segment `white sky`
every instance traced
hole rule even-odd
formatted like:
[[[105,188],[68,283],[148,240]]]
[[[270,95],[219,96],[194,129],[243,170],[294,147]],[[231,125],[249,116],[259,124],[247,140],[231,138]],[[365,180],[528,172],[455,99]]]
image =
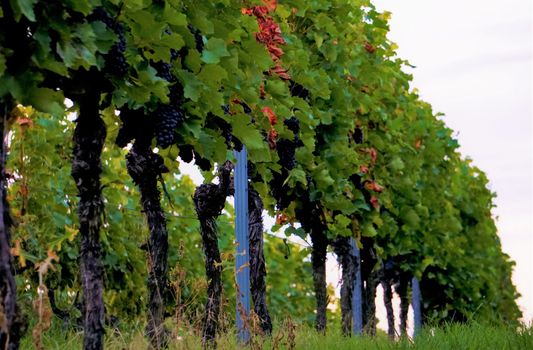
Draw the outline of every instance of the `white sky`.
[[[421,97],[432,105],[436,111],[445,113],[444,122],[457,132],[463,155],[473,158],[475,164],[488,174],[491,189],[497,193],[495,214],[499,217],[497,224],[504,251],[517,262],[513,277],[519,291],[523,295],[519,302],[527,321],[531,321],[533,314],[533,281],[532,178],[532,2],[528,0],[508,0],[504,2],[493,0],[372,0],[378,9],[392,12],[390,39],[399,45],[398,55],[417,67],[412,72],[414,76],[413,86],[419,89]]]

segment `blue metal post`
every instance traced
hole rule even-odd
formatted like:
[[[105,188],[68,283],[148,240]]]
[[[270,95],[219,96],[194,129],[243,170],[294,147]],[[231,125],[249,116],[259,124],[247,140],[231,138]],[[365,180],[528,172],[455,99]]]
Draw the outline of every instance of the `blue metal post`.
[[[421,305],[421,294],[419,282],[417,278],[413,277],[411,282],[412,286],[412,303],[414,318],[414,329],[413,338],[417,335],[420,330],[422,324]]]
[[[354,284],[354,289],[352,295],[352,331],[354,335],[361,335],[363,327],[362,308],[362,289],[361,266],[360,251],[354,239],[351,237],[350,242],[352,252],[356,258],[356,272]]]
[[[238,341],[243,344],[248,342],[250,335],[245,323],[248,319],[250,314],[250,280],[249,257],[248,204],[248,184],[247,153],[246,149],[243,145],[243,149],[239,152],[235,151],[234,153],[237,161],[235,166],[234,183],[235,192],[234,196],[235,202],[235,219],[236,249],[236,272],[237,292],[236,323],[238,335]]]

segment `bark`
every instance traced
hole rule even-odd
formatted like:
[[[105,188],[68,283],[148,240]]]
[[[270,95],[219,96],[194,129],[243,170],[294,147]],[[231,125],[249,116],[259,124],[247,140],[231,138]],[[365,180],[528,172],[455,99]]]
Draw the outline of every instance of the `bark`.
[[[342,269],[341,286],[340,294],[341,298],[342,332],[344,336],[350,336],[352,328],[352,297],[354,289],[354,285],[356,274],[356,263],[357,265],[356,257],[352,253],[349,237],[337,237],[333,244],[335,253]]]
[[[267,335],[272,334],[272,323],[267,306],[266,297],[266,271],[264,254],[263,249],[264,244],[263,237],[263,223],[262,219],[263,203],[257,192],[253,189],[249,189],[249,238],[250,260],[250,268],[251,290],[252,298],[254,306],[254,311],[259,318],[263,332]]]
[[[214,345],[219,319],[222,288],[221,273],[221,258],[218,246],[216,219],[221,213],[224,207],[227,196],[231,194],[230,177],[231,167],[231,163],[226,163],[220,171],[219,178],[220,182],[218,185],[212,184],[204,184],[197,187],[194,195],[194,199],[197,215],[200,222],[200,231],[202,238],[205,257],[205,266],[208,285],[202,339],[203,347],[208,347]]]
[[[99,236],[104,206],[101,189],[100,176],[102,171],[101,160],[101,155],[106,135],[106,127],[99,114],[99,102],[100,94],[90,90],[78,100],[79,106],[79,114],[76,124],[73,140],[74,147],[73,151],[72,176],[75,181],[80,199],[78,209],[81,242],[80,249],[80,265],[82,284],[84,296],[84,350],[103,349],[104,331],[103,275],[102,253]]]
[[[365,282],[364,295],[364,300],[363,327],[365,332],[370,335],[376,335],[376,326],[377,322],[376,317],[376,307],[375,303],[376,293],[376,289],[378,281],[377,274],[376,272],[371,272]]]
[[[363,328],[365,333],[372,335],[376,335],[376,318],[375,314],[376,306],[375,307],[376,289],[379,279],[378,272],[373,270],[377,260],[373,248],[372,249],[373,243],[372,239],[363,237],[363,248],[361,251],[361,269],[364,286],[363,293]]]
[[[25,332],[27,327],[27,323],[20,310],[16,302],[16,285],[14,275],[13,261],[10,249],[10,232],[12,224],[7,197],[7,181],[5,168],[6,164],[7,152],[6,146],[4,140],[7,132],[9,115],[11,103],[4,103],[0,100],[0,129],[1,133],[0,158],[0,247],[0,348],[14,350],[19,348],[20,340]]]
[[[316,310],[315,329],[321,333],[325,333],[327,324],[327,307],[328,301],[326,277],[326,266],[328,239],[326,235],[326,228],[323,219],[323,214],[322,210],[318,204],[310,200],[308,192],[306,195],[301,197],[302,203],[302,207],[296,210],[296,217],[301,224],[305,231],[310,233],[312,244],[311,260],[312,264],[313,283],[314,287],[316,303]]]
[[[153,153],[148,143],[141,144],[137,141],[126,157],[128,171],[134,182],[138,187],[141,194],[141,201],[144,213],[147,219],[150,235],[148,242],[148,263],[149,267],[148,284],[148,321],[146,332],[152,348],[159,349],[167,346],[166,332],[164,327],[165,311],[164,297],[168,282],[167,277],[168,265],[167,261],[168,253],[168,235],[165,215],[160,203],[161,196],[157,182],[163,172],[169,171],[164,165],[162,157],[157,154]]]
[[[316,301],[316,314],[315,327],[318,332],[325,333],[327,324],[327,309],[328,301],[326,277],[326,258],[328,241],[324,231],[320,227],[312,228],[311,234],[312,244],[313,244],[311,257],[312,261],[313,278]]]
[[[410,303],[408,294],[409,276],[405,273],[401,273],[397,286],[396,290],[400,298],[400,335],[404,338],[407,334],[407,323],[409,303]]]
[[[387,314],[388,330],[388,336],[392,339],[396,338],[395,337],[394,312],[392,302],[392,288],[389,280],[383,280],[381,283],[383,290],[384,303],[386,310]]]

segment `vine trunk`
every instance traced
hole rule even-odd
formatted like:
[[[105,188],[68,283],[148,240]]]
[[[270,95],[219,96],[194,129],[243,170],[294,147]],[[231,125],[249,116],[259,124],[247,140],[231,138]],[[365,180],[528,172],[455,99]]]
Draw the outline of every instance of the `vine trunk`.
[[[265,282],[266,272],[265,261],[263,249],[264,244],[263,235],[263,223],[262,219],[263,203],[256,190],[250,189],[248,193],[249,195],[249,238],[250,260],[250,269],[251,291],[254,307],[254,311],[260,320],[262,331],[269,336],[272,332],[272,323],[267,306],[266,297],[266,280]]]
[[[341,286],[340,294],[341,296],[341,301],[342,333],[346,336],[350,336],[352,327],[352,298],[355,280],[357,263],[356,258],[352,251],[350,243],[350,237],[337,237],[335,240],[333,245],[335,253],[342,269]]]
[[[78,100],[79,106],[79,115],[76,121],[76,127],[74,132],[73,145],[72,176],[78,189],[79,201],[78,210],[81,240],[80,251],[80,266],[84,300],[84,338],[83,345],[85,350],[103,350],[104,330],[103,273],[102,255],[99,235],[104,207],[100,179],[102,171],[101,158],[103,146],[106,136],[106,127],[99,114],[99,102],[100,94],[95,92],[88,92]]]
[[[208,282],[207,295],[202,336],[202,342],[205,347],[210,347],[214,345],[219,319],[222,288],[221,273],[221,266],[222,262],[218,245],[216,220],[223,210],[227,196],[231,194],[230,174],[231,170],[231,163],[226,162],[219,171],[219,184],[204,184],[197,187],[194,196],[194,201],[197,214],[200,224],[200,232],[202,237],[205,262],[206,277]]]
[[[6,165],[7,151],[5,141],[8,129],[8,122],[10,115],[11,103],[4,103],[0,100],[0,129],[2,138],[0,148],[0,214],[2,215],[0,219],[0,321],[0,348],[4,349],[15,350],[19,348],[21,339],[27,327],[27,323],[21,312],[16,302],[16,285],[14,276],[13,261],[10,248],[11,229],[12,221],[9,210],[9,205],[7,201],[7,188]]]
[[[150,235],[148,242],[148,263],[149,267],[148,284],[148,323],[146,329],[152,348],[159,349],[166,347],[167,341],[164,325],[165,311],[164,296],[166,292],[168,265],[167,261],[168,251],[168,235],[165,216],[161,204],[160,192],[157,183],[162,173],[168,171],[164,165],[162,157],[152,152],[148,143],[141,145],[137,141],[126,157],[128,172],[141,193],[141,202],[148,224]]]

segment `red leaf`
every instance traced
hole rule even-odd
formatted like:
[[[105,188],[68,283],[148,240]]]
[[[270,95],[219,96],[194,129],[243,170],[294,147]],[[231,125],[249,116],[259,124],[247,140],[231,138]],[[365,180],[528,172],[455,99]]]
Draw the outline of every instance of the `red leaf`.
[[[276,224],[278,225],[282,225],[286,224],[289,220],[287,216],[286,215],[282,213],[278,213],[276,216]]]
[[[371,159],[372,163],[375,164],[377,160],[377,156],[378,154],[376,149],[375,148],[371,148],[370,147],[369,152]]]
[[[264,17],[268,12],[268,8],[264,6],[255,6],[253,9],[253,14],[257,17]]]
[[[274,126],[277,122],[277,118],[274,112],[268,107],[263,107],[262,110],[263,113],[268,117],[270,125]]]
[[[279,60],[280,58],[284,53],[284,51],[280,48],[276,46],[273,44],[269,44],[267,47],[269,52],[270,52],[272,59],[275,61]]]
[[[366,174],[370,171],[369,170],[368,166],[364,165],[361,165],[360,168],[360,172],[364,174]]]
[[[271,128],[268,135],[268,142],[270,149],[275,149],[278,136],[278,132],[275,129]]]
[[[380,208],[380,204],[378,198],[374,196],[371,196],[371,197],[370,201],[372,205],[375,209],[379,209]]]
[[[277,0],[263,0],[264,5],[265,4],[269,11],[274,11],[276,9],[277,5]]]
[[[20,125],[21,126],[29,126],[29,127],[33,126],[33,121],[31,119],[24,117],[19,117],[18,119],[17,117],[16,123]]]
[[[281,78],[287,80],[291,79],[290,75],[286,72],[288,71],[282,67],[278,62],[274,68],[270,69],[270,73],[272,74],[276,74]]]
[[[367,42],[365,42],[364,46],[367,52],[371,53],[371,54],[375,52],[376,50],[376,49],[371,43]]]
[[[379,193],[383,191],[384,187],[382,186],[381,186],[374,181],[367,181],[365,184],[365,188],[368,188],[366,189],[371,190]]]

